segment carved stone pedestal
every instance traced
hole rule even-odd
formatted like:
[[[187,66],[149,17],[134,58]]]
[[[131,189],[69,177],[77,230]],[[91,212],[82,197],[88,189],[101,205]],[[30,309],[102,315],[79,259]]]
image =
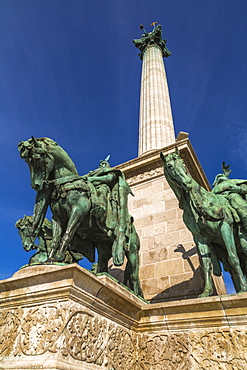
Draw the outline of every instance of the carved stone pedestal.
[[[0,369],[9,370],[46,369],[74,370],[81,369],[136,370],[173,370],[205,369],[218,370],[243,369],[247,367],[246,351],[247,347],[247,293],[234,295],[151,304],[147,304],[107,276],[95,276],[76,264],[64,267],[54,266],[36,266],[26,268],[18,272],[11,278],[0,282]]]
[[[130,369],[136,360],[136,333],[139,317],[140,308],[143,302],[127,290],[107,276],[96,277],[86,270],[77,265],[64,266],[30,266],[18,272],[11,278],[0,282],[0,303],[1,307],[0,330],[0,369],[59,369],[63,370],[92,369]]]

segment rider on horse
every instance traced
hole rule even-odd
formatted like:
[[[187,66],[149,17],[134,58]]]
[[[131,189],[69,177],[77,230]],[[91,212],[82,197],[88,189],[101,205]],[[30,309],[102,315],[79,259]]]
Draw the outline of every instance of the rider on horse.
[[[110,156],[107,156],[106,160],[101,160],[99,166],[95,171],[91,171],[87,174],[83,176],[83,178],[93,184],[96,191],[91,188],[91,193],[93,205],[93,208],[91,212],[95,217],[99,217],[106,218],[107,203],[108,195],[111,191],[113,187],[118,181],[118,176],[120,171],[113,170],[110,166],[108,160]]]
[[[247,203],[246,199],[247,189],[247,180],[233,179],[229,179],[229,175],[231,171],[228,165],[227,167],[223,161],[222,167],[223,173],[216,176],[214,181],[213,186],[212,192],[216,194],[220,194],[224,196],[228,201],[230,205],[233,209],[233,214],[234,218],[237,223],[242,222],[246,230],[247,228]]]
[[[91,214],[96,217],[99,218],[100,222],[103,222],[109,235],[115,232],[116,238],[113,249],[113,255],[114,263],[120,265],[123,261],[124,251],[126,247],[126,233],[129,234],[130,221],[130,217],[128,213],[127,200],[128,202],[128,193],[133,195],[129,186],[125,179],[124,174],[119,170],[112,168],[108,162],[110,155],[105,160],[101,160],[99,166],[96,170],[92,171],[82,177],[88,182],[90,187],[92,203],[92,209]],[[91,183],[94,186],[90,186]]]

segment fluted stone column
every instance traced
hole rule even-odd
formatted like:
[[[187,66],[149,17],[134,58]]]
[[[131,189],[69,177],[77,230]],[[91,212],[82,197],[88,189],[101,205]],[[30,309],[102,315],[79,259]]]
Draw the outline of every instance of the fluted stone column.
[[[166,47],[166,40],[162,40],[161,26],[158,26],[150,33],[145,32],[141,39],[135,40],[134,41],[135,46],[141,50],[140,57],[143,61],[142,71],[140,105],[139,130],[139,148],[138,152],[139,156],[148,151],[156,149],[162,148],[175,142],[175,136],[167,79],[163,59],[163,57],[167,57],[171,54]]]

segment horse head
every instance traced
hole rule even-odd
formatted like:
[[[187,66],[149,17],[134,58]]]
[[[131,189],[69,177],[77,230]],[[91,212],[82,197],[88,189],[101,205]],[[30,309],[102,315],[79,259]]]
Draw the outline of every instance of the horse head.
[[[163,161],[164,165],[164,172],[167,179],[169,183],[171,182],[176,184],[180,187],[184,189],[186,191],[190,191],[192,188],[192,179],[187,170],[179,154],[178,150],[175,151],[177,152],[171,153],[165,156],[161,153],[160,154],[161,160]]]
[[[18,232],[22,240],[22,243],[24,250],[29,251],[36,248],[35,244],[34,246],[34,241],[32,235],[32,225],[33,217],[31,216],[27,216],[25,215],[23,219],[19,219],[16,223],[15,226],[18,230]]]
[[[25,159],[25,160],[28,165],[30,170],[31,180],[31,185],[34,190],[38,191],[42,190],[45,184],[52,180],[56,178],[67,176],[74,174],[79,175],[73,162],[66,152],[53,140],[45,137],[43,138],[36,139],[33,137],[26,141],[21,141],[18,146],[20,153],[21,158]]]
[[[39,191],[43,188],[46,181],[47,181],[54,166],[54,159],[48,148],[52,145],[57,145],[53,140],[46,138],[36,139],[33,137],[26,141],[21,141],[18,146],[18,150],[20,151],[20,156],[25,160],[28,165],[30,170],[31,182],[31,186],[34,190]]]

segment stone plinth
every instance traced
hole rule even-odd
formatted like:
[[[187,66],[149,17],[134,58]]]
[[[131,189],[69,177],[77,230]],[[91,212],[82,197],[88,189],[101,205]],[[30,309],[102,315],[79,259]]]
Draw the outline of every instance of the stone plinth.
[[[135,342],[136,338],[132,330],[137,327],[142,301],[107,276],[96,277],[86,270],[77,265],[71,265],[67,267],[51,266],[37,266],[25,268],[9,279],[0,282],[0,305],[1,309],[0,330],[0,369],[50,369],[72,370],[79,369],[97,369],[101,368],[110,369],[116,368],[115,363],[129,363],[134,363],[136,354]]]
[[[188,138],[186,138],[159,150],[150,152],[117,167],[122,170],[135,196],[129,196],[129,212],[134,218],[134,222],[141,241],[140,256],[140,278],[145,298],[153,303],[157,302],[197,297],[203,290],[203,278],[196,247],[193,241],[192,235],[188,230],[182,219],[182,212],[179,208],[178,201],[165,179],[162,162],[160,158],[160,151],[165,155],[174,151],[177,146],[190,173],[195,180],[207,189],[211,189]],[[216,291],[220,294],[225,294],[225,289],[222,278],[215,279]]]
[[[136,297],[129,291],[107,276],[96,276],[77,265],[71,265],[66,267],[50,266],[29,267],[17,273],[11,278],[0,282],[0,369],[13,370],[41,369],[48,370],[56,369],[63,370],[91,369],[124,370],[157,370],[164,369],[175,370],[208,369],[214,370],[223,369],[243,369],[247,367],[246,349],[247,343],[247,293],[218,297],[161,303],[148,304]]]

